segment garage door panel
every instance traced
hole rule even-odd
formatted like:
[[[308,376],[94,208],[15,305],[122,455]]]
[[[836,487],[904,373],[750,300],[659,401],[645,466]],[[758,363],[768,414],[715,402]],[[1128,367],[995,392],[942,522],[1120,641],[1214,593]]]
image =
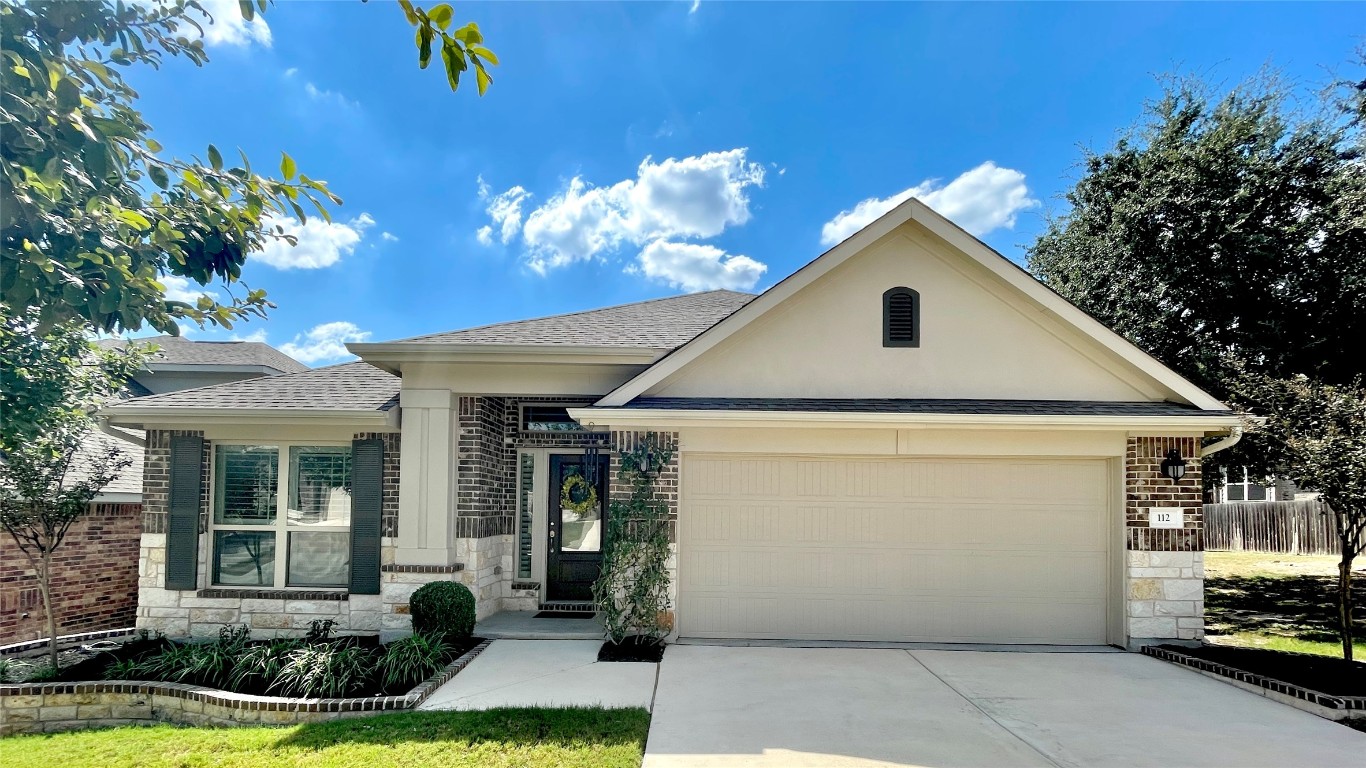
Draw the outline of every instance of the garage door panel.
[[[1107,574],[1107,481],[1104,461],[1058,460],[1051,461],[866,459],[850,460],[804,457],[725,458],[685,456],[680,532],[679,631],[686,636],[823,639],[1091,643],[1104,642]],[[755,469],[758,479],[743,476]]]

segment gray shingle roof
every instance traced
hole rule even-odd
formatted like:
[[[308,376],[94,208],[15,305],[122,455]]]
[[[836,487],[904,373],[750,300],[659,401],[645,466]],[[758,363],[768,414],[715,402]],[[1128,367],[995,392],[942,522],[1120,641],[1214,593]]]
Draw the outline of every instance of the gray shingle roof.
[[[76,482],[88,477],[91,464],[111,448],[117,448],[129,462],[128,466],[120,470],[116,479],[101,489],[103,494],[121,493],[132,494],[142,494],[144,448],[136,443],[119,439],[98,430],[92,430],[82,442],[74,457],[66,477],[66,482]],[[127,433],[131,439],[141,439],[143,435],[140,431],[118,430]]]
[[[1092,401],[956,399],[818,399],[796,398],[659,398],[641,397],[626,403],[625,408],[676,410],[827,412],[999,415],[1200,416],[1232,412],[1228,411],[1206,411],[1194,406],[1169,402],[1126,402]]]
[[[399,343],[571,345],[656,349],[673,349],[690,340],[743,306],[755,297],[750,294],[724,290],[704,292],[651,300],[586,311],[497,324],[403,339]]]
[[[352,362],[294,373],[245,380],[131,399],[107,409],[116,415],[122,407],[208,408],[335,410],[369,410],[386,411],[397,405],[401,379],[363,362]]]
[[[119,347],[131,342],[154,344],[161,348],[151,362],[178,365],[265,366],[286,374],[310,370],[307,366],[263,342],[241,341],[196,341],[180,337],[163,335],[129,340],[117,339],[99,340],[98,344],[107,347]]]

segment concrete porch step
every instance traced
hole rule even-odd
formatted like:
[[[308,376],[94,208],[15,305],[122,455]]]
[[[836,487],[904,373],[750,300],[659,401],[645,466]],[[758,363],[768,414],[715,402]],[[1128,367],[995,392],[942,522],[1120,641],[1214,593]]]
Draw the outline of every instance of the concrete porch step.
[[[533,618],[539,611],[504,611],[485,618],[477,623],[474,632],[476,636],[492,639],[502,639],[589,640],[602,640],[604,636],[603,623],[595,615],[585,613],[585,617],[568,619],[558,618]]]

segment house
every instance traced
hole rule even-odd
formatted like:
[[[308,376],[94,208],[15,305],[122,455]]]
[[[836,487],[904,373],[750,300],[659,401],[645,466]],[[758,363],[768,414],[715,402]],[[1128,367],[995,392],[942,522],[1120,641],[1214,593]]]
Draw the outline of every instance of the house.
[[[479,615],[582,604],[597,571],[606,503],[624,492],[615,475],[623,452],[670,458],[655,480],[656,492],[674,511],[673,629],[680,637],[1135,645],[1149,641],[1197,640],[1203,633],[1200,455],[1238,423],[1226,407],[916,200],[909,200],[758,296],[715,291],[387,342],[350,345],[362,361],[299,373],[135,399],[107,410],[112,424],[148,430],[144,511],[159,522],[143,535],[139,625],[177,634],[212,635],[223,622],[247,622],[257,633],[296,632],[323,616],[352,631],[404,632],[411,590],[432,580],[461,580],[476,594]],[[1172,481],[1161,467],[1180,460],[1186,474]]]
[[[143,450],[144,437],[141,431],[102,424],[89,434],[73,463],[72,473],[79,474],[86,459],[115,447],[132,463],[97,495],[89,513],[73,527],[63,545],[62,555],[67,565],[55,575],[54,595],[64,634],[130,627],[134,622],[137,596],[138,556],[142,526]],[[192,341],[181,337],[159,336],[135,340],[140,344],[154,344],[160,349],[125,386],[131,397],[309,370],[305,366],[263,342],[233,341]],[[44,616],[35,579],[27,562],[8,535],[0,534],[0,644],[39,638],[45,634]],[[97,341],[103,347],[116,347],[129,343],[121,338]]]

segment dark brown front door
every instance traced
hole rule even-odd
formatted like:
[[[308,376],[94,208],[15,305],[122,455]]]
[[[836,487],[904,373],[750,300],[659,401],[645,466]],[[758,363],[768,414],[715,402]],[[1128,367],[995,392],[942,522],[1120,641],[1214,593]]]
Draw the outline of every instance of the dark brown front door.
[[[551,454],[550,459],[547,556],[547,601],[583,601],[592,599],[592,586],[600,574],[602,563],[602,542],[605,531],[607,476],[607,456],[598,456],[590,460],[597,462],[596,471],[588,473],[585,456]]]

